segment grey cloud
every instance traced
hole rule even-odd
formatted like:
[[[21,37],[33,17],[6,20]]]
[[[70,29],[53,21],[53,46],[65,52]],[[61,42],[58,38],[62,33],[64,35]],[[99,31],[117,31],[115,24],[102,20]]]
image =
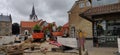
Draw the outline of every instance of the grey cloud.
[[[40,3],[38,3],[42,0],[9,0],[8,2],[10,6],[20,14],[24,16],[29,15],[31,13],[31,9],[33,5],[33,3],[36,7],[39,6]]]
[[[54,21],[55,22],[59,25],[63,25],[64,23],[68,22],[67,10],[68,11],[69,11],[73,4],[75,0],[3,0],[5,1],[1,0],[0,1],[1,5],[0,3],[0,8],[5,6],[2,6],[5,5],[6,7],[10,7],[9,8],[13,10],[11,11],[12,10],[7,10],[14,15],[11,15],[14,17],[13,21],[19,20],[20,21],[26,19],[28,20],[29,18],[29,16],[31,13],[32,8],[33,4],[34,4],[37,16],[40,18],[38,19],[43,19],[49,22],[50,20],[50,22]],[[6,4],[8,5],[6,6],[5,4]]]
[[[46,2],[50,9],[55,11],[56,10],[65,10],[66,9],[68,4],[67,5],[67,0],[46,0]]]

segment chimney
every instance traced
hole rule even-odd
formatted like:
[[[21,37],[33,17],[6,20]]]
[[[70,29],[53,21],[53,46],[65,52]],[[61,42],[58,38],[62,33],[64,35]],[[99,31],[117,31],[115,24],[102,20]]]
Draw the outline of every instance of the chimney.
[[[9,16],[11,17],[11,13]]]
[[[10,13],[9,18],[10,16],[10,20],[12,23],[12,18]]]

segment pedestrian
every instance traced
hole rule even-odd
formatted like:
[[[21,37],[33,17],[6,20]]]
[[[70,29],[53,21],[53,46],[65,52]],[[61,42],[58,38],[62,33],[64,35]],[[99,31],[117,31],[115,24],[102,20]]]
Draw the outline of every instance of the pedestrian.
[[[18,34],[16,34],[16,37],[18,37]]]
[[[85,33],[81,31],[80,30],[79,34],[81,47],[82,47],[83,51],[85,50],[84,41],[85,43]]]

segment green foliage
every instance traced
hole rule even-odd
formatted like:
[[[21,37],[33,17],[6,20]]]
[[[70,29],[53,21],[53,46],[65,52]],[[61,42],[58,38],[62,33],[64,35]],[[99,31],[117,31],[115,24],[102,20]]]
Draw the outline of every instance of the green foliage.
[[[46,32],[50,30],[48,28],[44,30],[46,31]]]
[[[19,34],[20,32],[20,27],[18,23],[13,23],[12,26],[12,34]]]
[[[51,29],[53,26],[52,22],[50,25]]]
[[[34,26],[33,30],[41,30],[41,28],[38,24]]]
[[[49,32],[49,29],[48,28],[44,30],[45,33]]]
[[[59,31],[61,30],[62,26],[60,26],[56,29]]]

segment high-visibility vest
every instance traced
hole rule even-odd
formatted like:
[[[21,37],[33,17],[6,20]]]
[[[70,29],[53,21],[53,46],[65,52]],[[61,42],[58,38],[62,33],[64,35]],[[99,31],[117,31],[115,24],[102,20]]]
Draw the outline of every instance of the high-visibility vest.
[[[83,37],[83,33],[81,31],[79,34],[80,39],[81,38]]]
[[[84,37],[85,39],[86,34],[84,32],[80,32],[79,35],[80,38]]]

